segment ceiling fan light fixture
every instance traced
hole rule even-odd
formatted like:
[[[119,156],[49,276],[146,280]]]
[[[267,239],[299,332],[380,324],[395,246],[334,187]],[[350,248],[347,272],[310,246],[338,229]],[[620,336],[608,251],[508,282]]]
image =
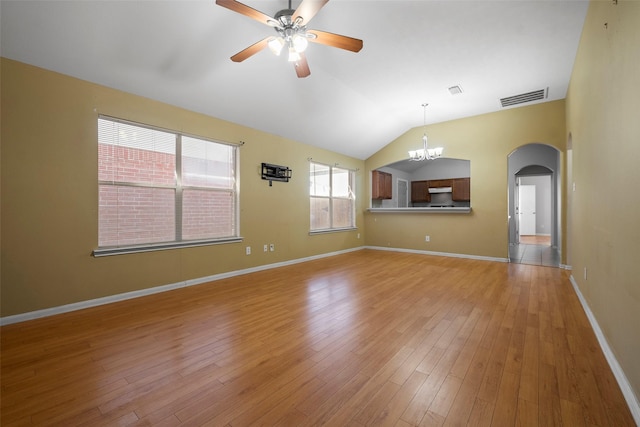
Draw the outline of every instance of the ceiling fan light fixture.
[[[236,0],[215,0],[216,4],[232,11],[240,14],[273,28],[276,34],[268,36],[237,53],[229,58],[234,62],[241,62],[251,57],[264,49],[270,48],[274,55],[279,56],[284,48],[288,48],[288,61],[293,63],[298,78],[304,78],[310,76],[310,71],[306,57],[303,53],[307,49],[309,41],[358,53],[363,47],[363,41],[355,38],[316,30],[307,31],[307,25],[311,20],[329,0],[302,0],[295,10],[291,6],[292,0],[288,0],[288,8],[278,11],[274,16],[270,16]]]
[[[292,45],[296,52],[300,53],[305,51],[308,45],[308,41],[307,37],[303,34],[298,33],[293,35],[292,40]]]
[[[296,62],[300,60],[301,58],[300,54],[295,50],[293,46],[290,46],[289,48],[289,52],[288,61],[291,62]]]
[[[284,38],[280,37],[273,37],[268,43],[268,45],[271,51],[277,56],[279,56],[285,44]]]

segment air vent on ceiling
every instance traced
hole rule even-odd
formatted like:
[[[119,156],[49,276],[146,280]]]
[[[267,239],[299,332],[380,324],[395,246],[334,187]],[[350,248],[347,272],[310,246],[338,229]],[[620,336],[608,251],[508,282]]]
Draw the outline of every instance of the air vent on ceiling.
[[[454,85],[456,86],[449,87],[448,89],[451,95],[455,95],[460,94],[463,92],[461,87],[458,85]]]
[[[529,102],[540,100],[547,98],[548,93],[548,89],[543,89],[518,95],[502,98],[500,100],[502,107],[506,107]]]

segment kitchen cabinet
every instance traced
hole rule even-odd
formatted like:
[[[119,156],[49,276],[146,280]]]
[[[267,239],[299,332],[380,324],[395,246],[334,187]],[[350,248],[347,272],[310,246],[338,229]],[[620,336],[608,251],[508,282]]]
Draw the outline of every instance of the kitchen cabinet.
[[[453,181],[452,186],[452,201],[470,201],[470,178],[457,178],[452,180]]]
[[[411,182],[411,203],[420,203],[431,202],[431,195],[428,190],[431,188],[451,188],[453,201],[470,201],[470,178],[457,178],[453,179],[424,180]]]
[[[372,199],[392,199],[392,174],[385,172],[374,170],[372,173]]]
[[[453,183],[453,179],[440,179],[436,180],[432,180],[428,181],[429,183],[429,188],[437,188],[448,187],[452,187]]]
[[[431,201],[431,196],[428,191],[429,185],[429,181],[424,180],[422,181],[411,181],[411,203],[422,203]]]

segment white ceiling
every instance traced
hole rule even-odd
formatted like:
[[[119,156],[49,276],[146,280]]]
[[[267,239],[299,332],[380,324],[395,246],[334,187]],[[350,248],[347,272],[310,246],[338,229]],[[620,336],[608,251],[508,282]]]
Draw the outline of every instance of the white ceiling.
[[[547,101],[564,99],[588,5],[586,0],[432,1],[330,0],[307,27],[363,39],[365,47],[358,53],[312,43],[306,53],[312,75],[298,80],[291,64],[266,49],[241,63],[230,62],[229,57],[273,32],[272,28],[216,5],[214,0],[194,1],[2,1],[0,5],[2,56],[157,100],[365,160],[404,132],[423,123],[422,103],[428,102],[427,123],[434,123],[501,110],[501,97],[549,88]],[[246,0],[246,4],[271,16],[287,6],[287,0]],[[447,88],[459,84],[465,92],[452,97]]]

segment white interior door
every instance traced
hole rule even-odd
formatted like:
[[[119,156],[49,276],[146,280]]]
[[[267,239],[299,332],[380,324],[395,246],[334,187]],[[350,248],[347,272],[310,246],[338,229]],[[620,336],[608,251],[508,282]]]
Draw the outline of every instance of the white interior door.
[[[536,235],[536,185],[519,185],[519,235]]]
[[[397,207],[401,208],[404,207],[408,207],[408,181],[401,179],[397,179],[397,185],[398,203]]]

